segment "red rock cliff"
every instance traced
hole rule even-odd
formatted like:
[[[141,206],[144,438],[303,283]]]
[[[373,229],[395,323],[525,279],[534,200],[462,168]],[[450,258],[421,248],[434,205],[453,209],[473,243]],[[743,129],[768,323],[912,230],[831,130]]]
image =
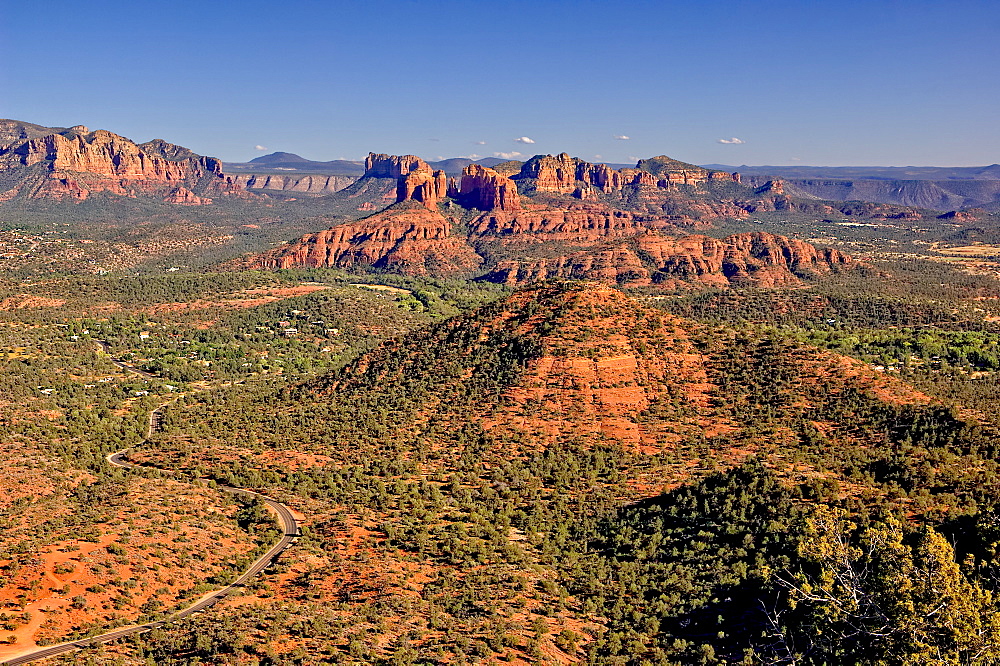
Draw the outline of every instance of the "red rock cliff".
[[[489,211],[495,210],[508,211],[521,211],[521,204],[516,185],[511,179],[479,164],[470,164],[464,169],[456,197],[466,207]]]
[[[582,278],[640,285],[658,284],[673,287],[692,282],[724,287],[734,284],[750,284],[771,286],[799,284],[802,278],[854,266],[851,258],[833,248],[818,248],[806,242],[766,233],[744,233],[718,239],[700,235],[672,237],[651,233],[614,244],[553,257],[500,262],[489,277],[509,284],[523,284],[555,278]]]
[[[481,259],[464,239],[452,235],[452,222],[439,213],[417,207],[399,208],[395,207],[367,218],[302,237],[299,241],[278,248],[252,261],[252,267],[269,269],[299,267],[347,267],[361,265],[391,269],[410,275],[467,273],[479,267]]]
[[[78,189],[72,198],[83,199],[92,191],[104,191],[132,195],[139,193],[157,194],[171,200],[181,200],[185,203],[206,202],[211,201],[195,194],[213,193],[247,196],[243,188],[222,173],[222,163],[218,159],[197,155],[185,148],[160,140],[137,144],[114,133],[103,130],[89,132],[82,126],[44,133],[44,128],[32,126],[32,131],[22,131],[23,139],[16,139],[11,128],[5,145],[0,148],[0,171],[7,171],[14,180],[19,176],[30,179],[40,165],[48,177],[27,187],[17,186],[37,197],[65,197],[65,183],[72,181]],[[180,193],[179,187],[191,191],[190,195]],[[35,167],[30,172],[25,167]]]
[[[431,172],[429,166],[427,171],[419,170],[411,172],[399,178],[397,185],[397,202],[412,200],[422,203],[425,207],[431,210],[436,210],[439,201],[448,195],[448,180],[444,171],[437,171]]]
[[[363,177],[384,178],[400,178],[414,172],[424,172],[429,174],[433,171],[429,165],[421,159],[412,155],[397,156],[393,155],[369,153],[365,163],[366,170]]]

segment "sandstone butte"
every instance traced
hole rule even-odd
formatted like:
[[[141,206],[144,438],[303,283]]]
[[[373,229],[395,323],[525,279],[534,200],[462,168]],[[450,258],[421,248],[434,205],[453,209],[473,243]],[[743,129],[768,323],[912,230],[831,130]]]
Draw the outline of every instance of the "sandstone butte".
[[[361,220],[340,225],[324,231],[303,236],[300,240],[259,257],[254,264],[255,268],[280,269],[299,266],[320,267],[340,267],[367,266],[394,270],[413,275],[466,273],[478,269],[483,259],[460,237],[452,233],[453,222],[439,213],[414,206],[394,208]]]
[[[43,128],[13,121],[0,121],[0,170],[14,175],[15,184],[0,194],[0,200],[6,200],[23,193],[33,198],[84,199],[94,192],[106,191],[121,195],[154,194],[171,203],[202,204],[211,202],[207,194],[247,196],[244,188],[223,173],[221,160],[194,154],[185,148],[160,140],[138,144],[106,130],[89,131],[86,127],[60,128]]]
[[[740,432],[750,425],[734,421],[713,396],[719,389],[712,377],[717,356],[729,351],[727,337],[714,332],[706,338],[700,324],[659,311],[605,284],[590,282],[556,283],[516,291],[501,301],[410,336],[387,342],[340,371],[316,382],[316,391],[336,399],[350,400],[353,391],[382,390],[391,395],[411,367],[428,367],[425,358],[449,358],[456,363],[424,398],[420,410],[411,417],[426,423],[429,418],[440,426],[474,423],[505,439],[507,454],[542,448],[574,437],[583,442],[619,442],[635,452],[653,454],[668,450],[686,435]],[[849,385],[871,391],[893,405],[928,401],[926,397],[897,379],[878,372],[866,364],[813,348],[796,351],[796,368],[805,384],[826,385],[834,393]],[[495,393],[470,390],[463,383],[475,376],[484,355],[495,344],[509,345],[522,351],[523,371]],[[648,411],[665,402],[685,405],[684,410]],[[747,456],[753,451],[741,450],[732,455]]]
[[[256,268],[369,266],[412,274],[474,275],[513,285],[557,278],[585,278],[619,283],[673,287],[692,282],[723,286],[740,282],[772,286],[799,284],[803,278],[853,266],[851,259],[834,249],[818,249],[808,243],[766,233],[737,234],[721,240],[688,232],[717,218],[747,216],[746,206],[781,205],[780,182],[768,182],[760,199],[742,203],[708,196],[707,182],[733,183],[744,191],[739,175],[714,172],[663,157],[640,161],[636,169],[615,170],[564,155],[537,156],[522,165],[519,173],[509,176],[478,164],[467,165],[459,179],[450,179],[413,155],[397,156],[369,154],[363,179],[396,179],[396,205],[364,219],[308,235],[243,263]],[[638,200],[683,202],[686,212],[705,218],[618,209],[608,200],[595,200],[586,193],[599,191],[604,194],[638,193]],[[446,196],[462,208],[439,206]],[[489,256],[504,257],[491,263]]]

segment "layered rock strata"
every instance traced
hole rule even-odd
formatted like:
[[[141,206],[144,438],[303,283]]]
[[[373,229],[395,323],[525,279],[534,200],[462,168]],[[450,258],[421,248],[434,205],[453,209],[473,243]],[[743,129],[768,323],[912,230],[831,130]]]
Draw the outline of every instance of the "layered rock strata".
[[[394,270],[413,275],[465,273],[477,269],[483,260],[462,238],[452,235],[452,222],[439,213],[415,207],[406,207],[388,210],[368,218],[340,225],[317,233],[305,235],[298,241],[276,249],[260,257],[251,264],[256,268],[279,269],[297,267],[348,267],[367,266]]]
[[[721,239],[698,235],[668,237],[657,234],[648,234],[618,244],[551,257],[500,262],[488,276],[490,280],[518,285],[558,278],[588,278],[640,286],[656,284],[671,287],[691,282],[721,287],[737,284],[752,284],[758,286],[777,286],[799,284],[802,279],[852,267],[854,263],[850,257],[833,248],[818,248],[806,242],[777,235],[760,232],[737,234]]]
[[[105,191],[123,195],[151,194],[162,196],[164,200],[190,204],[210,202],[205,193],[245,196],[244,188],[223,173],[221,160],[198,155],[185,148],[160,140],[139,144],[106,130],[89,131],[86,127],[60,128],[45,128],[15,121],[1,121],[0,129],[0,172],[7,172],[5,181],[17,183],[0,197],[5,196],[13,189],[35,198],[63,198],[84,199],[94,192]]]
[[[289,194],[319,196],[331,194],[342,190],[355,182],[357,178],[346,176],[307,175],[303,176],[264,174],[238,174],[232,176],[234,183],[250,191],[260,191],[283,192]]]

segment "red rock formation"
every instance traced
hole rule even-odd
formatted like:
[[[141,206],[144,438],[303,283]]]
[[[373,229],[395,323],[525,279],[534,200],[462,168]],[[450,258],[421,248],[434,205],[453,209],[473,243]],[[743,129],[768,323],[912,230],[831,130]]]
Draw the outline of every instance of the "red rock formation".
[[[78,181],[72,178],[61,178],[53,176],[44,180],[34,191],[35,198],[48,198],[60,200],[67,199],[84,200],[89,196],[90,191],[80,185]]]
[[[46,181],[20,190],[31,192],[29,196],[84,199],[93,191],[106,191],[123,195],[138,191],[166,195],[168,199],[177,198],[178,188],[243,196],[249,196],[239,185],[222,173],[222,163],[214,158],[199,156],[184,148],[161,140],[155,140],[139,145],[119,135],[103,130],[89,132],[83,125],[68,129],[46,128],[19,123],[6,123],[0,130],[4,142],[0,147],[0,170],[8,173],[11,179],[33,179],[40,165],[50,176]],[[191,197],[181,194],[186,204],[192,201]]]
[[[369,153],[365,163],[366,170],[363,177],[384,178],[394,178],[398,179],[412,172],[421,172],[432,173],[431,167],[421,159],[412,155],[397,156],[384,154]]]
[[[763,186],[758,189],[758,193],[764,194],[783,195],[784,193],[784,184],[782,180],[776,179],[772,180],[768,180]]]
[[[535,192],[569,194],[592,197],[592,188],[607,194],[621,191],[627,187],[675,190],[682,185],[697,189],[708,181],[739,181],[739,175],[712,171],[663,156],[640,161],[636,168],[617,171],[604,164],[593,164],[563,153],[558,155],[539,155],[525,162],[514,179],[528,181]]]
[[[361,265],[392,269],[410,275],[467,273],[479,267],[481,259],[463,239],[452,235],[452,222],[437,212],[415,207],[395,207],[364,219],[337,226],[325,231],[303,236],[299,241],[276,249],[252,261],[253,267],[269,269],[299,267],[345,267]]]
[[[436,210],[439,201],[448,195],[448,180],[444,171],[430,172],[429,166],[427,171],[420,170],[412,171],[404,176],[400,177],[397,186],[397,202],[411,200],[419,202],[431,210]]]
[[[477,164],[471,164],[464,168],[460,186],[457,191],[452,192],[464,207],[485,210],[517,211],[521,210],[521,204],[516,185],[510,178],[501,175],[495,171]]]
[[[495,238],[506,243],[529,243],[554,242],[593,243],[609,238],[634,236],[652,229],[676,229],[676,223],[663,217],[651,217],[614,209],[598,204],[580,203],[568,208],[547,208],[508,213],[495,211],[478,217],[470,223],[470,236],[480,238]]]
[[[979,221],[987,214],[984,208],[971,208],[959,211],[950,211],[938,216],[938,219],[959,222]]]
[[[417,201],[430,210],[436,210],[440,200],[448,196],[449,190],[448,179],[444,171],[435,171],[424,161],[413,155],[398,156],[370,153],[366,159],[366,171],[362,178],[392,178],[397,180],[395,202]]]
[[[534,157],[524,164],[518,177],[520,179],[530,178],[535,180],[534,190],[541,192],[572,193],[576,188],[578,159],[563,153],[556,156],[548,155]]]
[[[198,196],[188,189],[182,186],[180,186],[171,191],[164,199],[165,202],[170,203],[186,205],[206,205],[212,203],[212,199]]]
[[[12,150],[10,155],[22,165],[29,166],[41,162],[49,162],[53,171],[85,172],[112,178],[131,180],[148,180],[166,182],[186,182],[207,175],[221,175],[221,163],[218,159],[204,157],[174,160],[142,150],[139,146],[125,138],[104,130],[99,130],[89,134],[65,136],[54,134],[26,141]]]
[[[590,185],[606,193],[619,190],[629,181],[621,173],[603,164],[592,164],[578,158],[571,157],[566,152],[556,156],[548,155],[534,157],[523,165],[517,179],[534,179],[534,189],[538,192],[571,193],[578,189],[579,183]]]
[[[817,248],[806,242],[766,233],[746,233],[730,236],[721,240],[700,235],[669,237],[656,234],[648,234],[612,246],[578,251],[567,255],[526,260],[500,262],[489,278],[510,284],[519,284],[555,278],[582,278],[642,285],[655,283],[673,287],[692,282],[724,287],[734,284],[752,284],[763,286],[798,284],[801,277],[825,273],[854,265],[851,258],[832,248]]]

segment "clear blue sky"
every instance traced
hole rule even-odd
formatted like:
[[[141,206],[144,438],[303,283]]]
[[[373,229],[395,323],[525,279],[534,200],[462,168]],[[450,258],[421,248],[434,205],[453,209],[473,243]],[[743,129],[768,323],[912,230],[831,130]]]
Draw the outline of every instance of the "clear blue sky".
[[[851,165],[978,165],[1000,161],[1000,0],[866,0],[770,2],[491,0],[304,0],[224,2],[205,0],[0,0],[0,116],[55,126],[79,124],[108,129],[138,141],[162,138],[228,161],[242,161],[280,149],[313,159],[360,158],[368,152],[413,153],[426,157],[567,152],[588,159],[618,162],[659,154],[697,163]]]

